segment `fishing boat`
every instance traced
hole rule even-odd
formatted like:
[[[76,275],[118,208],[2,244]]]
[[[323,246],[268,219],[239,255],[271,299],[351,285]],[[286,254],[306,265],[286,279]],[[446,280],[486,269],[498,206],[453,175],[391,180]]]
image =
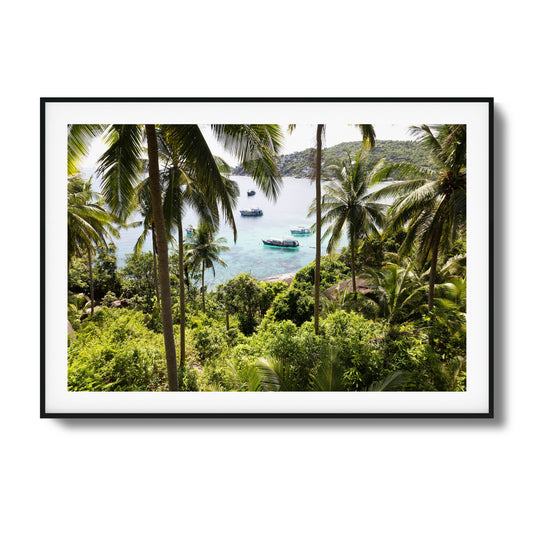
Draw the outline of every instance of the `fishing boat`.
[[[247,195],[249,196],[252,196],[256,194],[256,191],[251,189],[247,191]]]
[[[311,232],[310,229],[302,226],[299,226],[299,227],[291,229],[290,231],[292,235],[310,235]]]
[[[253,207],[255,208],[240,210],[240,214],[243,216],[262,216],[263,214],[263,210],[257,207]]]
[[[286,237],[282,239],[263,239],[264,245],[276,247],[289,248],[295,248],[299,247],[299,242],[295,239],[290,237]]]

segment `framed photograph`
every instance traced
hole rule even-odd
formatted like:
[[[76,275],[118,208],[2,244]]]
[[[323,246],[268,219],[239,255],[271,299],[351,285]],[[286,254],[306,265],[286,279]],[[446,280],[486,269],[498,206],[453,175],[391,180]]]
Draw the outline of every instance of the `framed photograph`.
[[[493,245],[493,98],[41,98],[41,418],[242,417],[493,418]]]

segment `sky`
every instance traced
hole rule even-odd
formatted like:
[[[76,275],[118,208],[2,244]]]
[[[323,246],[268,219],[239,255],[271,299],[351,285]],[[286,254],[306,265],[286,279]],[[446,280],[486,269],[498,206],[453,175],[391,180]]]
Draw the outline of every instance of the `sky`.
[[[316,124],[302,125],[298,124],[292,134],[285,134],[285,141],[282,154],[288,154],[306,149],[314,146],[316,137]],[[337,125],[328,127],[326,124],[325,148],[344,142],[355,141],[360,141],[362,137],[358,128],[351,125],[341,126]],[[374,124],[377,140],[413,140],[409,134],[407,125]],[[212,135],[209,126],[201,126],[205,138],[213,153],[221,157],[232,166],[238,165],[238,161],[226,152]],[[98,159],[105,150],[105,145],[101,139],[95,139],[91,145],[91,149],[83,165],[84,168],[94,168]]]

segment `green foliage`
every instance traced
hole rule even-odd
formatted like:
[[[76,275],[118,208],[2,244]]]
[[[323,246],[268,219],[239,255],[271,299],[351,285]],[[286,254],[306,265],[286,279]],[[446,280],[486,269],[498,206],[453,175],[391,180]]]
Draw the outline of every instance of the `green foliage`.
[[[107,292],[102,300],[102,305],[106,306],[107,307],[113,302],[117,300],[117,297],[115,293],[113,292]]]
[[[241,331],[246,334],[251,334],[256,328],[258,321],[258,317],[261,307],[261,288],[258,281],[250,274],[246,274],[242,273],[217,287],[217,296],[228,311],[237,315]]]
[[[70,262],[70,266],[68,274],[68,290],[73,293],[88,293],[89,289],[89,272],[87,258],[85,257],[73,257]]]
[[[149,391],[164,390],[166,386],[164,350],[162,336],[152,332],[145,327],[143,313],[130,310],[104,309],[95,313],[94,317],[85,321],[75,339],[68,348],[68,390],[73,391]]]
[[[267,315],[268,319],[276,321],[290,320],[299,326],[313,317],[314,309],[314,299],[306,292],[298,288],[291,287],[290,289],[280,293],[274,300],[271,308]]]
[[[364,390],[381,377],[381,342],[387,329],[381,323],[366,319],[360,315],[343,311],[338,311],[329,315],[321,325],[321,332],[331,345],[335,347],[337,352],[336,356],[339,362],[346,370],[344,378],[346,390]]]
[[[276,297],[281,294],[287,291],[288,287],[286,283],[282,281],[269,282],[259,281],[260,294],[259,303],[259,308],[261,316],[264,316],[271,306]]]
[[[376,141],[375,147],[370,151],[369,164],[374,165],[384,158],[389,162],[394,163],[405,161],[422,166],[432,166],[433,164],[424,148],[412,141]],[[278,167],[282,176],[310,177],[312,172],[313,158],[314,152],[311,148],[303,151],[280,156],[278,160]],[[362,142],[346,142],[322,150],[322,156],[323,168],[327,166],[344,155],[347,149],[352,155],[362,148]],[[245,175],[244,169],[240,166],[232,170],[233,175]]]
[[[126,257],[126,261],[125,265],[120,271],[123,280],[122,284],[124,296],[132,299],[137,308],[142,311],[148,313],[152,312],[153,300],[155,296],[154,281],[153,256],[152,252],[147,252],[139,255],[129,254]]]
[[[197,357],[200,362],[204,362],[212,358],[220,356],[227,348],[228,343],[226,329],[224,325],[207,316],[208,315],[202,313],[190,318],[190,324]]]
[[[316,335],[310,322],[299,328],[291,321],[287,321],[263,323],[251,343],[254,353],[261,354],[259,365],[265,385],[265,390],[307,390],[310,384],[312,370],[325,348],[324,340]],[[269,380],[268,376],[272,377],[272,371],[278,374],[278,385],[277,389],[273,380]]]
[[[93,266],[93,276],[95,300],[101,300],[107,293],[111,292],[121,295],[121,281],[119,276],[117,267],[116,246],[110,244],[107,249],[103,248],[97,248],[98,254]]]
[[[320,271],[320,280],[321,286],[326,287],[332,286],[350,277],[350,270],[348,266],[341,261],[335,256],[325,256],[321,258]],[[314,261],[297,272],[291,285],[291,289],[295,288],[299,288],[310,293],[314,284],[315,268],[315,263]]]
[[[178,367],[178,381],[180,389],[178,390],[183,391],[193,392],[199,390],[198,379],[198,374],[196,370],[192,369],[186,365]]]
[[[384,356],[383,365],[384,371],[407,371],[408,377],[405,390],[420,391],[441,391],[452,390],[452,382],[451,377],[438,354],[431,348],[426,331],[417,330],[413,324],[406,324],[392,328],[383,341],[383,352]]]
[[[455,307],[448,308],[446,307],[436,306],[427,318],[424,319],[432,347],[442,360],[448,361],[466,356],[466,315]]]

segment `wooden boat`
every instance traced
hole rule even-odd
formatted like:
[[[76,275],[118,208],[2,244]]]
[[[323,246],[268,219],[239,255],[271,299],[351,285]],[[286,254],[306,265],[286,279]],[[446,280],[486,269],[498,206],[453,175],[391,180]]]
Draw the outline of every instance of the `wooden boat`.
[[[276,247],[287,248],[295,248],[299,247],[299,243],[297,240],[290,237],[286,237],[283,239],[264,239],[263,241],[264,245]]]
[[[255,207],[255,208],[240,210],[240,214],[243,216],[263,216],[263,212],[261,208]]]

